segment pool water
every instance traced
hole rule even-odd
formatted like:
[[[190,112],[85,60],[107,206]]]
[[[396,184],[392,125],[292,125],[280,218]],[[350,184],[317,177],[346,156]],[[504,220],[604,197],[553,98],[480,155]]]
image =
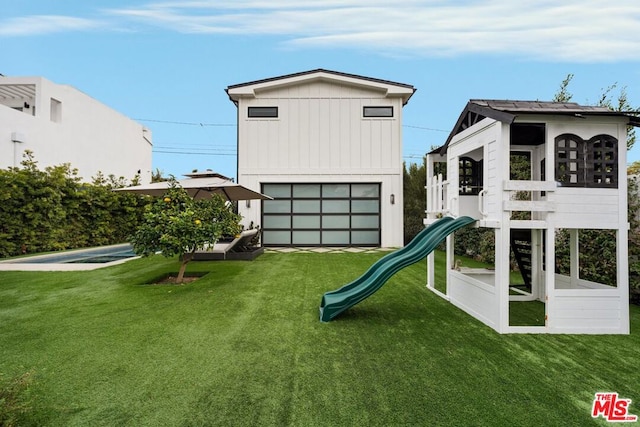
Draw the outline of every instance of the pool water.
[[[93,263],[100,264],[112,262],[135,257],[136,256],[131,245],[127,244],[123,245],[117,245],[105,247],[80,250],[73,251],[55,254],[49,254],[12,260],[12,263],[27,264],[44,264],[77,263]]]

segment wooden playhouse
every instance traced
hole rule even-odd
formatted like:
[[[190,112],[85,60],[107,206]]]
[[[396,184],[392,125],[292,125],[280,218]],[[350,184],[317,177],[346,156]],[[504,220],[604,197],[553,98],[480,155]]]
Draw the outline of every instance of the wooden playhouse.
[[[626,148],[627,126],[640,124],[639,118],[605,108],[567,103],[520,101],[470,100],[464,109],[444,145],[427,155],[427,206],[425,224],[429,225],[444,215],[469,216],[477,219],[477,227],[493,231],[495,265],[491,268],[469,268],[459,263],[453,252],[455,235],[448,237],[446,243],[446,284],[435,284],[434,254],[427,257],[427,287],[500,333],[562,333],[629,334]],[[615,262],[615,278],[608,283],[599,283],[580,276],[580,258],[581,236],[590,235],[583,230],[607,230],[615,234],[616,244],[615,254],[603,255],[607,262]],[[514,322],[514,310],[529,304],[540,313],[538,320],[523,324]],[[570,264],[561,271],[556,268],[556,254],[559,249],[569,254]],[[514,285],[512,271],[516,265],[521,274],[518,285]],[[569,238],[560,243],[555,243],[558,232]],[[514,177],[515,164],[520,168],[519,176]]]

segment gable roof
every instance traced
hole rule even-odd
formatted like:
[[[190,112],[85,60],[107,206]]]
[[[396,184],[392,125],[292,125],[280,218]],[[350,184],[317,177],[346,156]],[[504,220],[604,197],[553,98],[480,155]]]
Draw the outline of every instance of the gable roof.
[[[609,116],[626,117],[629,121],[627,125],[640,126],[640,117],[620,111],[614,111],[602,106],[586,106],[571,102],[531,101],[507,100],[491,100],[473,99],[468,102],[443,146],[437,150],[444,154],[450,142],[455,135],[485,118],[490,118],[505,123],[512,124],[518,115],[526,114],[555,115],[564,115],[577,117],[592,116]]]
[[[409,99],[417,89],[410,85],[387,80],[380,79],[323,69],[315,69],[307,71],[237,84],[228,86],[225,90],[231,101],[237,105],[239,98],[244,97],[253,97],[259,91],[276,87],[304,83],[311,81],[318,80],[338,81],[342,83],[379,89],[385,91],[388,96],[400,96],[403,100],[403,106],[407,103]]]

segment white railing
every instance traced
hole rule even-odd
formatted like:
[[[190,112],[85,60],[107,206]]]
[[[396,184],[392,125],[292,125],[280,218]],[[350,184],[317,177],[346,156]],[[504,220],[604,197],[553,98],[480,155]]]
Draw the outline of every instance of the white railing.
[[[426,214],[445,214],[449,213],[449,207],[447,204],[447,196],[449,183],[443,180],[442,174],[438,174],[437,176],[427,177],[426,187],[425,185],[426,193]]]
[[[506,180],[503,186],[503,196],[502,203],[504,211],[523,211],[547,213],[548,212],[554,212],[556,208],[551,196],[556,189],[556,182],[544,181],[516,181]],[[521,192],[529,193],[528,200],[519,200],[515,199],[515,195]]]

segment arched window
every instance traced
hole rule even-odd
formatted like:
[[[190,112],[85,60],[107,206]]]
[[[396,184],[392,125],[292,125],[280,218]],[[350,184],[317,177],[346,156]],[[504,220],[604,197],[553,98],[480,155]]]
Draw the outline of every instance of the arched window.
[[[566,186],[584,186],[584,168],[585,164],[584,145],[584,141],[578,136],[571,134],[564,134],[559,136],[555,140],[556,166],[556,180]]]
[[[591,180],[595,186],[610,187],[617,188],[618,178],[618,158],[617,154],[618,146],[618,140],[609,135],[597,135],[589,140],[587,144],[592,147],[593,153],[593,166]]]
[[[555,150],[556,158],[555,179],[564,186],[585,187],[606,187],[617,188],[617,182],[618,166],[617,157],[618,143],[617,139],[609,135],[598,135],[586,141],[576,135],[570,134],[564,134],[555,138]]]
[[[477,195],[482,189],[483,184],[482,179],[482,161],[476,161],[469,157],[461,157],[459,160],[459,195]]]

